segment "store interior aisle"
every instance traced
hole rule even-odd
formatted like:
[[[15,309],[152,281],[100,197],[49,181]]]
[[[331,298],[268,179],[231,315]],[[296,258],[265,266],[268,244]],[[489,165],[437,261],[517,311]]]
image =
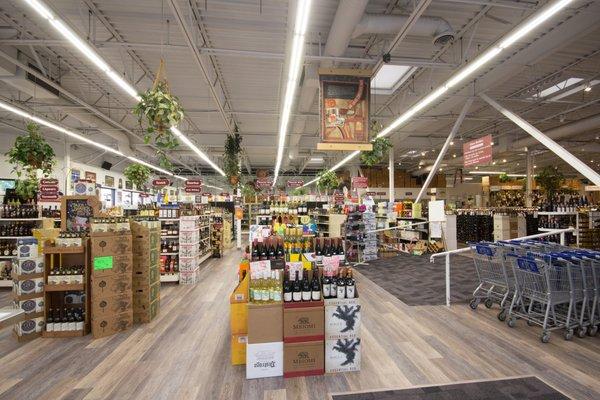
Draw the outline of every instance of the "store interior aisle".
[[[586,338],[566,342],[557,333],[549,344],[540,343],[537,330],[521,324],[513,331],[495,319],[496,310],[471,311],[465,304],[457,304],[448,309],[444,306],[408,306],[360,274],[356,274],[363,307],[363,359],[361,372],[291,379],[273,378],[246,381],[244,367],[231,367],[229,360],[229,334],[228,295],[233,290],[239,253],[229,250],[223,259],[212,259],[201,271],[200,284],[193,286],[166,285],[161,288],[161,313],[153,322],[108,338],[93,340],[91,336],[73,339],[38,339],[26,346],[18,345],[9,329],[0,333],[0,399],[31,398],[105,399],[326,399],[329,393],[383,389],[527,375],[535,375],[574,399],[600,398],[600,338]],[[1,292],[2,306],[9,302],[6,292]]]

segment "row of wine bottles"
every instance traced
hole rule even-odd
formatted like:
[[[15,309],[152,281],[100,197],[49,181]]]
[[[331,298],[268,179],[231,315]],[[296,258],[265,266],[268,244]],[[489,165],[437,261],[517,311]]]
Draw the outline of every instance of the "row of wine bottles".
[[[5,219],[14,218],[38,218],[39,216],[38,209],[36,205],[30,204],[14,204],[12,205],[8,204],[4,204],[0,206],[0,217]]]
[[[85,318],[85,311],[81,308],[70,309],[72,308],[50,308],[47,315],[46,322],[46,330],[50,332],[55,331],[74,331],[83,330]]]
[[[280,237],[272,236],[261,241],[254,240],[252,245],[251,254],[251,261],[272,260],[286,259],[286,261],[290,259],[289,255],[293,254],[314,253],[318,262],[323,256],[328,257],[336,255],[344,259],[345,255],[344,243],[342,238],[316,238],[299,236],[282,238]]]

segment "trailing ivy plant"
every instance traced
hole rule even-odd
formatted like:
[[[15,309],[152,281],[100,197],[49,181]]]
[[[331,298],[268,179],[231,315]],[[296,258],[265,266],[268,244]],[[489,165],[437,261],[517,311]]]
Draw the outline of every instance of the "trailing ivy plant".
[[[55,154],[53,149],[44,139],[41,134],[39,126],[34,123],[27,124],[27,135],[17,137],[13,146],[6,154],[9,163],[13,165],[13,170],[16,174],[18,178],[15,187],[17,195],[26,200],[31,199],[34,197],[39,188],[39,184],[36,171],[41,170],[43,176],[48,177],[51,173],[55,162],[54,158]]]
[[[341,181],[333,171],[322,171],[316,176],[318,177],[317,186],[320,190],[324,190],[326,191],[336,189],[340,185]]]
[[[132,112],[137,116],[140,126],[145,119],[147,125],[144,137],[144,143],[149,144],[152,142],[158,148],[157,152],[160,166],[166,169],[172,169],[172,163],[167,159],[166,152],[178,147],[179,143],[177,139],[170,129],[170,128],[178,125],[184,119],[184,111],[180,103],[178,98],[170,93],[167,82],[163,80],[158,82],[150,89],[141,95],[141,99]]]
[[[293,189],[291,193],[294,196],[299,196],[306,195],[307,193],[307,189],[303,187],[299,187],[294,189]]]
[[[505,173],[503,173],[499,175],[499,182],[504,183],[511,181],[511,178]]]
[[[256,189],[254,185],[254,182],[250,181],[247,181],[247,182],[241,185],[241,193],[244,198],[247,198],[254,197],[257,193]]]
[[[382,162],[388,151],[392,146],[391,142],[388,138],[380,137],[372,141],[373,149],[370,151],[365,151],[361,152],[361,162],[366,165],[371,167]]]
[[[151,174],[151,170],[147,166],[140,164],[135,163],[129,165],[125,168],[123,172],[127,180],[131,181],[136,188],[140,190],[147,182]]]
[[[239,183],[239,177],[241,172],[240,165],[240,158],[242,137],[237,131],[227,135],[224,146],[223,169],[232,187],[236,187]]]
[[[565,179],[563,174],[556,167],[552,166],[547,166],[540,171],[535,177],[536,181],[545,192],[548,201],[551,202],[553,201],[556,194],[561,187]]]

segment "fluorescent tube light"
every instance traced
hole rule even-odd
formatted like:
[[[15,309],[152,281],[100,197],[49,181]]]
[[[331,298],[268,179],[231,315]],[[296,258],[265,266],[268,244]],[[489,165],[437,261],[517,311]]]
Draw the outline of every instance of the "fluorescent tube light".
[[[40,16],[49,21],[51,25],[89,60],[98,68],[104,72],[116,85],[137,101],[141,100],[137,90],[108,65],[104,60],[86,41],[81,39],[75,31],[57,17],[54,12],[41,1],[37,0],[25,0]],[[171,128],[173,133],[202,159],[206,162],[221,175],[225,177],[225,173],[203,152],[175,127]]]
[[[288,78],[283,106],[280,119],[278,143],[275,168],[274,173],[273,186],[277,185],[276,184],[282,161],[289,122],[295,94],[297,88],[302,59],[304,55],[304,40],[311,8],[312,0],[297,0],[296,16],[293,33],[292,47],[288,69]]]
[[[454,87],[485,64],[493,59],[505,49],[540,25],[572,2],[574,0],[558,0],[553,5],[545,7],[543,11],[537,13],[528,20],[508,33],[499,45],[494,46],[487,50],[481,55],[459,70],[457,74],[453,76],[432,93],[418,102],[401,115],[389,125],[379,132],[376,138],[387,136],[400,126],[410,119],[416,114],[437,99],[449,89]],[[338,163],[335,169],[357,156],[359,152],[355,151],[342,160],[342,164]],[[304,185],[304,186],[316,182],[317,178]]]
[[[94,141],[81,135],[45,119],[31,114],[10,104],[0,100],[0,109],[5,110],[37,123],[41,125],[62,133],[70,137],[118,156],[126,158],[137,163],[142,164],[154,170],[167,175],[174,176],[180,179],[186,180],[185,178],[177,176],[170,172],[139,159],[131,156],[125,156],[122,152],[100,143]]]

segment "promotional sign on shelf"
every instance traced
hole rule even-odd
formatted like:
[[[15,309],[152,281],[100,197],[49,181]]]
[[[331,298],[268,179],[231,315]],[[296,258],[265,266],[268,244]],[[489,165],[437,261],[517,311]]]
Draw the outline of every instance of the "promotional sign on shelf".
[[[352,189],[365,188],[369,187],[368,186],[368,178],[366,177],[352,177],[351,179],[351,183]]]
[[[486,135],[486,136],[473,140],[463,144],[463,151],[464,167],[468,167],[481,164],[488,164],[492,162],[492,135]]]
[[[304,180],[302,179],[291,179],[287,181],[287,187],[290,188],[295,188],[302,187],[304,184]]]
[[[170,181],[169,180],[165,178],[160,178],[162,179],[156,179],[152,181],[152,185],[156,187],[164,187],[169,185],[170,183]]]
[[[59,193],[58,180],[53,178],[45,178],[40,180],[40,189],[38,197],[39,201],[46,202],[54,202],[60,199]]]

